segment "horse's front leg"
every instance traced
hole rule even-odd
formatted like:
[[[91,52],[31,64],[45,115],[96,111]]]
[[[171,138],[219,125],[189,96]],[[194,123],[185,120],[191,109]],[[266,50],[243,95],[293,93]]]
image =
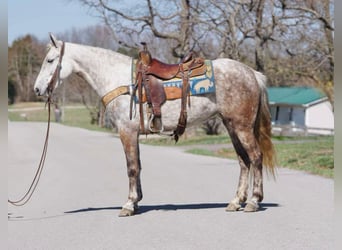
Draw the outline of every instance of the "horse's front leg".
[[[123,217],[125,216],[129,216],[133,215],[136,211],[138,207],[138,203],[142,198],[142,192],[140,178],[141,164],[140,160],[139,147],[139,143],[138,138],[139,134],[137,129],[128,127],[126,127],[119,130],[120,137],[124,150],[126,158],[127,164],[127,172],[129,180],[129,189],[128,200],[123,206],[119,216]]]

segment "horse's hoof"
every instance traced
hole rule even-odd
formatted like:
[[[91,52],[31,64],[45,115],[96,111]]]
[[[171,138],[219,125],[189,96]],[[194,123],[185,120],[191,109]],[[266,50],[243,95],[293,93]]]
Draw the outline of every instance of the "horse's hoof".
[[[244,207],[244,212],[255,212],[257,211],[259,207],[257,203],[258,202],[250,201],[248,203],[247,201],[245,208]]]
[[[119,214],[119,217],[124,217],[133,216],[134,214],[134,210],[130,210],[126,208],[122,208],[122,209]]]
[[[225,211],[232,212],[238,211],[241,207],[239,204],[231,203],[229,203],[225,210]]]

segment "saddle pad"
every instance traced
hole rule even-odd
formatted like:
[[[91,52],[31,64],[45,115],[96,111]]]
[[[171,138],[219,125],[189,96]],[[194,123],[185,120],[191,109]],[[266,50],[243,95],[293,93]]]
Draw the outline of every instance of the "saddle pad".
[[[203,75],[189,78],[189,87],[190,95],[194,96],[206,94],[211,93],[215,93],[215,82],[213,68],[211,60],[205,60],[205,64],[207,68],[206,73]],[[168,100],[178,99],[182,97],[182,78],[172,78],[174,79],[163,81],[163,83],[167,99]],[[132,67],[132,78],[134,83],[135,77],[135,67]],[[143,102],[147,101],[143,96]],[[132,65],[136,65],[133,62]]]

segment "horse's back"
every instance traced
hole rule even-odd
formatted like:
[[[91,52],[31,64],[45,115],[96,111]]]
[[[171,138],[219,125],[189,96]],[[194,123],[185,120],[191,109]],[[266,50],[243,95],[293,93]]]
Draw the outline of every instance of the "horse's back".
[[[246,86],[248,85],[250,86],[246,88],[252,88],[257,83],[257,88],[265,84],[266,78],[263,74],[257,71],[245,64],[235,60],[227,58],[220,58],[212,61],[214,70],[214,75],[218,85],[221,85],[222,80],[227,82],[223,85],[236,85],[238,88],[238,85]]]
[[[226,117],[237,117],[244,118],[244,120],[253,120],[258,108],[261,94],[265,89],[265,83],[266,79],[264,75],[248,66],[240,62],[226,58],[222,58],[213,60],[214,74],[216,82],[216,102],[220,113]]]

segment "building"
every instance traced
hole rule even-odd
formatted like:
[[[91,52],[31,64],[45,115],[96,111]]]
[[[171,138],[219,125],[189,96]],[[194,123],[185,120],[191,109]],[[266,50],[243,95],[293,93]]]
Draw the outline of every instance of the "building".
[[[329,135],[334,134],[334,115],[331,103],[323,92],[315,88],[309,87],[268,87],[269,102],[271,110],[273,134],[278,135],[301,135],[318,134]]]

